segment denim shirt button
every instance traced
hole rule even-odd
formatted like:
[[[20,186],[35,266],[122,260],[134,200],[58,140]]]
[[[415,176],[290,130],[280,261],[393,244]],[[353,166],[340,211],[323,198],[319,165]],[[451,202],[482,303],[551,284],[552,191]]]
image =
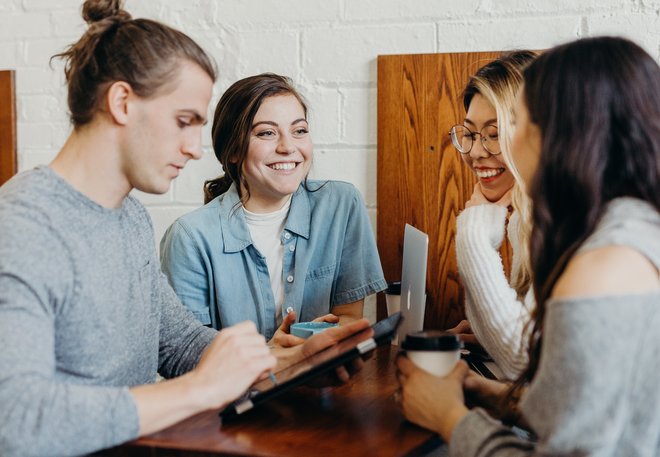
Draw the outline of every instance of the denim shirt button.
[[[290,274],[287,278],[287,282],[292,283],[294,281],[294,277],[291,275]]]
[[[292,252],[295,250],[295,247],[292,243],[289,247],[289,251]]]
[[[291,238],[291,234],[287,232],[285,232],[284,236],[285,240],[286,238],[287,240]]]

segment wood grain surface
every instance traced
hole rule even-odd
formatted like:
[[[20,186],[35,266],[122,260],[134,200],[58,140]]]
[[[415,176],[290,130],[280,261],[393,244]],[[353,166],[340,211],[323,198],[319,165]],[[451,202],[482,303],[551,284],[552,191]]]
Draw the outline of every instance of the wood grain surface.
[[[298,388],[254,409],[245,416],[223,424],[215,411],[200,414],[166,430],[99,454],[113,456],[258,456],[324,457],[407,456],[423,455],[441,443],[438,436],[405,421],[393,397],[397,387],[394,362],[397,346],[386,345],[376,350],[372,358],[366,361],[362,370],[346,384],[339,387],[320,389],[304,387]]]
[[[427,275],[427,301],[425,319],[425,328],[447,329],[464,318],[464,295],[457,269],[454,241],[456,218],[471,195],[476,178],[472,172],[463,162],[451,143],[448,132],[452,125],[462,122],[465,115],[461,98],[462,91],[469,78],[479,67],[498,56],[499,52],[463,53],[378,56],[378,110],[377,233],[378,247],[386,279],[390,281],[400,280],[401,273],[404,225],[408,223],[429,234],[429,255]],[[386,315],[384,299],[379,297],[377,315],[380,320]],[[507,272],[510,268],[510,247],[505,245],[503,251]]]

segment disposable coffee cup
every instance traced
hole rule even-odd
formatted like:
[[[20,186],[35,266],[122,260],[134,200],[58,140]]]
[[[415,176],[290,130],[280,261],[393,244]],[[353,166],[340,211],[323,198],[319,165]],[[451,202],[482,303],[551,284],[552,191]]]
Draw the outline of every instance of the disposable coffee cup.
[[[460,351],[462,344],[457,335],[445,332],[437,331],[420,331],[407,334],[401,346],[406,352],[407,357],[419,367],[436,376],[445,376],[451,372],[460,358]]]
[[[401,291],[401,284],[400,280],[395,282],[389,282],[385,294],[387,311],[387,315],[390,316],[400,311],[401,309],[400,305]],[[395,336],[392,340],[392,345],[398,345],[398,336]]]
[[[387,311],[388,317],[400,311],[401,282],[389,282],[385,294],[386,299]]]

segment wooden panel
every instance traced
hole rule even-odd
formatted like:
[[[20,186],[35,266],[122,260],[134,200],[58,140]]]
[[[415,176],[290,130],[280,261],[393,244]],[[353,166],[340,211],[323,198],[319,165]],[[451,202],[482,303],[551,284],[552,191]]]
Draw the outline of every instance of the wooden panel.
[[[463,305],[464,297],[457,271],[454,242],[456,217],[470,196],[476,179],[452,146],[448,133],[451,126],[462,121],[465,115],[461,99],[462,90],[468,79],[480,66],[498,56],[498,52],[378,56],[378,149],[377,194],[378,204],[377,227],[378,247],[387,281],[400,280],[401,274],[404,224],[409,223],[429,234],[429,259],[427,279],[427,298],[425,328],[449,328],[464,317]],[[383,297],[379,297],[377,314],[379,319],[386,315]],[[511,251],[505,246],[506,264]]]
[[[0,186],[17,172],[16,145],[16,117],[15,84],[15,75],[13,70],[0,71],[0,100],[3,100],[0,104]]]

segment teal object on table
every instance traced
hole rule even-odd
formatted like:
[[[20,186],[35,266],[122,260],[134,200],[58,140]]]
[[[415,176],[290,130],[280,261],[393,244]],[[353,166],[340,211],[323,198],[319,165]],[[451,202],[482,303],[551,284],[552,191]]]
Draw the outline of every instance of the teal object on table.
[[[339,324],[334,323],[322,322],[299,322],[291,325],[291,334],[292,334],[301,338],[307,338],[317,333],[319,333],[333,327],[335,327]]]

